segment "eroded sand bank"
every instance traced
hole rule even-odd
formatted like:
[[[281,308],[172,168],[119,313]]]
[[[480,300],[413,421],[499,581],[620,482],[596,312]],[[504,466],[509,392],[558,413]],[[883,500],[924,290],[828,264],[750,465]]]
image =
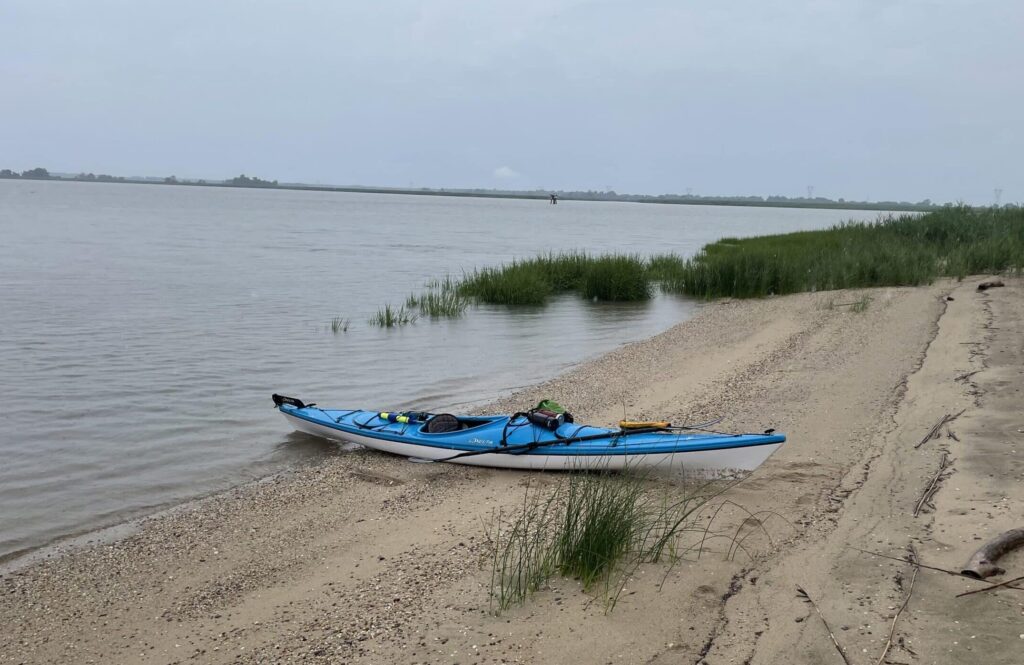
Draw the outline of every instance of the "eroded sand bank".
[[[1019,525],[1024,491],[1024,289],[1019,282],[981,294],[971,280],[922,288],[823,293],[707,305],[696,318],[650,340],[632,344],[508,400],[498,408],[511,411],[551,396],[572,409],[580,420],[613,424],[624,414],[691,422],[725,413],[733,430],[777,427],[790,437],[779,453],[726,497],[751,510],[772,510],[780,517],[766,521],[772,540],[755,533],[748,542],[751,557],[710,552],[674,567],[659,590],[664,567],[638,570],[612,614],[566,579],[498,618],[489,613],[485,525],[498,508],[519,502],[530,474],[423,464],[363,451],[341,453],[320,465],[232,491],[146,522],[140,533],[33,564],[0,578],[0,662],[53,663],[115,662],[596,663],[811,663],[842,662],[816,612],[795,594],[798,583],[812,596],[853,663],[874,663],[882,653],[913,572],[908,565],[858,552],[854,547],[900,557],[911,543],[926,564],[957,569],[982,539]],[[954,597],[981,584],[924,570],[896,626],[889,663],[1017,663],[1024,640],[1024,592],[1012,590]],[[929,507],[912,514],[945,451],[953,464]],[[914,448],[938,419],[967,409],[940,437]],[[873,299],[862,314],[843,306],[865,294]],[[1024,573],[1024,553],[1007,556],[1006,568]]]

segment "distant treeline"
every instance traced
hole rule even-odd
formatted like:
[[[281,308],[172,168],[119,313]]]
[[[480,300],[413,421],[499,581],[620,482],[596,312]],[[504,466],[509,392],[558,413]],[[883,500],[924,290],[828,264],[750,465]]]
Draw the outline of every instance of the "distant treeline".
[[[131,177],[113,176],[108,174],[80,173],[75,175],[61,174],[52,174],[45,168],[37,167],[19,173],[10,169],[0,169],[0,178],[9,179],[56,180],[65,180],[91,182],[111,182],[157,184],[202,185],[245,187],[278,187],[277,180],[270,181],[255,177],[250,177],[243,174],[228,180],[217,180],[209,181],[203,180],[179,179],[173,175],[161,178],[145,177]]]
[[[34,168],[19,173],[10,169],[0,170],[0,179],[18,179],[105,182],[221,187],[276,188],[283,189],[367,193],[496,198],[547,199],[554,193],[562,201],[607,201],[672,204],[845,209],[897,211],[930,211],[953,205],[952,203],[936,203],[927,198],[918,202],[900,201],[858,201],[820,197],[789,197],[782,195],[758,196],[705,196],[689,194],[663,194],[659,195],[621,194],[614,191],[578,190],[507,190],[476,188],[465,189],[405,188],[350,186],[327,186],[298,183],[281,183],[243,174],[227,180],[210,180],[178,178],[174,175],[163,177],[150,177],[138,176],[126,177],[90,173],[68,174],[53,174],[44,168]],[[1010,203],[1001,207],[1014,209],[1019,208],[1018,204]]]

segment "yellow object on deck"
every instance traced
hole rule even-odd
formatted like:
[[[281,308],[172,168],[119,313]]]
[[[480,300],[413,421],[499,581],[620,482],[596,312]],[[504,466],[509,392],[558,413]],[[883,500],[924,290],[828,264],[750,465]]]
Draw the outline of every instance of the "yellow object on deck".
[[[651,428],[667,428],[671,427],[671,423],[666,421],[631,421],[623,420],[619,422],[619,427],[624,430],[630,429]]]

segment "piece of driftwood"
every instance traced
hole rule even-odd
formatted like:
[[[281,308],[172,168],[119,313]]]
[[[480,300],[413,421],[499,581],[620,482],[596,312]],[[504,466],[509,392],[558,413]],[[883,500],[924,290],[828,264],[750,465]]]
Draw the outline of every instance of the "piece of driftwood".
[[[846,665],[851,665],[851,664],[843,648],[836,639],[835,635],[829,626],[825,618],[811,597],[801,586],[797,585],[798,596],[811,605],[817,613],[828,633],[836,649],[839,653]]]
[[[964,409],[955,414],[947,414],[935,424],[924,438],[919,443],[915,445],[915,449],[919,448],[927,442],[935,438],[938,438],[941,428],[961,416],[967,409]]]
[[[1001,287],[1005,286],[1003,282],[999,280],[993,280],[980,283],[977,287],[977,291],[984,291],[990,288]]]
[[[1024,581],[1024,576],[1014,578],[986,587],[975,589],[957,594],[956,597],[960,597],[1004,588],[1019,589],[1019,587],[1011,586],[1017,582]]]
[[[1005,532],[989,541],[974,553],[962,569],[962,574],[977,579],[983,579],[1006,572],[1005,570],[996,565],[996,561],[1006,553],[1024,544],[1024,528],[1016,528]]]
[[[918,557],[916,550],[912,544],[908,548],[908,563],[914,565],[912,576],[905,599],[893,618],[889,635],[883,651],[876,662],[876,665],[881,665],[885,659],[892,645],[896,626],[899,617],[909,603],[920,567],[916,565]]]
[[[914,518],[918,517],[924,506],[929,505],[932,497],[938,489],[938,484],[948,469],[951,464],[948,459],[948,454],[943,452],[939,467],[923,493],[913,512]]]

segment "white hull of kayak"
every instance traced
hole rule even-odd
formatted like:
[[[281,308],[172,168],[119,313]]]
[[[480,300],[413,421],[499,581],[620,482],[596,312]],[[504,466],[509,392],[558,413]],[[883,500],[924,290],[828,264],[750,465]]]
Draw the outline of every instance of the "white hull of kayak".
[[[525,454],[483,453],[450,460],[451,463],[486,467],[531,470],[617,470],[642,467],[680,468],[684,471],[715,475],[753,471],[771,456],[783,443],[773,443],[749,446],[658,454],[616,455],[547,455],[534,451]],[[297,431],[333,440],[357,443],[371,449],[416,459],[433,460],[445,459],[457,454],[457,450],[388,440],[344,432],[281,412]]]

